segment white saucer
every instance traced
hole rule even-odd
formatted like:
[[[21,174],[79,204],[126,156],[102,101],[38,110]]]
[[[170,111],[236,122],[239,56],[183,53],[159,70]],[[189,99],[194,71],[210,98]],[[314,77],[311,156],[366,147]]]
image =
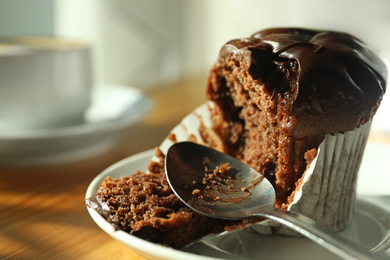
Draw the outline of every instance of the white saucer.
[[[107,234],[148,258],[177,260],[186,259],[192,260],[213,259],[299,259],[338,259],[336,256],[312,242],[303,238],[294,238],[274,235],[270,236],[265,236],[241,230],[217,235],[211,235],[182,250],[176,250],[155,244],[131,235],[123,231],[115,231],[112,225],[108,222],[94,210],[87,208],[93,219]],[[343,231],[342,235],[348,237],[363,247],[385,251],[390,256],[390,194],[378,196],[375,186],[371,185],[364,190],[370,196],[362,195],[358,196],[357,211],[351,225]],[[154,154],[154,150],[150,150],[125,159],[109,167],[95,178],[87,188],[86,199],[95,194],[101,181],[107,176],[118,178],[122,176],[128,176],[138,170],[146,170],[148,164]],[[390,154],[390,146],[386,146],[386,153],[377,156],[384,158],[386,154]],[[363,160],[364,165],[371,165],[370,156]],[[383,182],[390,183],[390,175],[387,175]],[[367,146],[367,153],[372,151],[370,142]],[[364,185],[358,182],[358,186]]]
[[[120,133],[126,128],[140,121],[152,108],[152,102],[139,90],[133,87],[117,85],[103,85],[95,87],[92,96],[92,103],[86,112],[84,117],[84,121],[79,124],[65,127],[18,131],[0,132],[0,165],[5,166],[22,166],[43,165],[67,162],[84,159],[101,153],[112,147]]]

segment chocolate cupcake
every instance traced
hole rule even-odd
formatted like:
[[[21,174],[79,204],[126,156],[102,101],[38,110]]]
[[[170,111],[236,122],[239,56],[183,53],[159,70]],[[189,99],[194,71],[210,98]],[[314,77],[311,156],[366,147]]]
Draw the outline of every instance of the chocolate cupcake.
[[[250,37],[230,41],[222,47],[219,57],[211,71],[207,89],[207,98],[214,103],[212,114],[213,129],[222,140],[223,151],[240,159],[268,178],[274,185],[277,196],[276,206],[305,214],[333,230],[339,230],[346,226],[352,217],[355,200],[357,175],[373,116],[378,108],[386,88],[387,70],[383,62],[371,49],[358,39],[346,33],[318,31],[294,28],[272,28],[255,33]]]

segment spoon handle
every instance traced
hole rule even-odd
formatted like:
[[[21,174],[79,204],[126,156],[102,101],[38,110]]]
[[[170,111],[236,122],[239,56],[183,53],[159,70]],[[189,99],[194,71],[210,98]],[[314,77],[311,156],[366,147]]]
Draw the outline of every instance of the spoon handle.
[[[382,256],[376,253],[371,252],[362,248],[348,240],[326,229],[311,219],[303,215],[281,209],[276,208],[270,210],[265,213],[259,213],[258,215],[274,220],[294,230],[315,242],[327,248],[334,253],[339,256],[346,259],[356,259],[363,260],[376,259],[380,260],[389,259],[389,257]]]

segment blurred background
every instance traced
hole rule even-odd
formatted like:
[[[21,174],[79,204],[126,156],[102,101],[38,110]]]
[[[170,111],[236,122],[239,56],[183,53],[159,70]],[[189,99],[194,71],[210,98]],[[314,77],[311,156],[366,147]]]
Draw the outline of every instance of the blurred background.
[[[390,1],[386,0],[358,1],[354,0],[329,0],[325,1],[293,0],[266,1],[250,0],[234,1],[230,0],[198,1],[180,0],[55,0],[37,0],[33,1],[15,0],[0,0],[0,37],[20,35],[44,35],[85,40],[93,46],[93,73],[96,84],[109,83],[130,85],[143,89],[160,86],[188,77],[198,76],[206,78],[209,70],[216,58],[220,47],[227,41],[234,38],[247,36],[260,29],[275,26],[299,26],[346,31],[357,36],[370,45],[390,64]],[[390,129],[384,120],[380,120],[379,128]],[[386,98],[381,109],[390,111]]]

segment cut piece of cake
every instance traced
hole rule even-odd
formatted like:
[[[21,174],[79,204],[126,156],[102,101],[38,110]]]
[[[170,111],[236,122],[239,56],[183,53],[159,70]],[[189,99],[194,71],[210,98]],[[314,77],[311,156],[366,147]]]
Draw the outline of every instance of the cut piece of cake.
[[[102,181],[96,194],[86,201],[87,206],[94,209],[118,230],[122,230],[151,242],[179,249],[186,245],[211,233],[217,233],[242,227],[249,223],[257,222],[259,218],[253,218],[240,221],[232,221],[209,218],[194,212],[183,204],[174,194],[169,186],[164,172],[159,169],[163,173],[145,173],[139,171],[127,177],[116,178],[107,177]],[[155,170],[159,167],[151,163],[149,167],[158,167],[153,169]]]

